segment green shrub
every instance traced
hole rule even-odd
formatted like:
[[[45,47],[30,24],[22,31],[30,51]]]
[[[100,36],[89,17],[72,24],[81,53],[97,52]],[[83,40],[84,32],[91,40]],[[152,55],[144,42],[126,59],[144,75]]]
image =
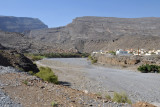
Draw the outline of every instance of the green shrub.
[[[58,107],[58,106],[57,102],[53,101],[52,100],[51,105],[53,107]]]
[[[28,85],[28,81],[26,80],[22,82],[26,85]]]
[[[3,53],[3,50],[0,50],[0,53]]]
[[[92,56],[90,54],[88,57],[89,60],[92,60]]]
[[[31,75],[32,75],[36,74],[32,71],[27,72]]]
[[[31,54],[25,53],[24,55],[28,57],[29,58],[34,61],[39,60],[40,60],[46,57],[49,58],[73,58],[80,57],[78,58],[82,57],[85,58],[83,57],[87,57],[91,54],[87,53],[50,53],[36,54]]]
[[[20,54],[15,54],[15,57],[20,57]]]
[[[22,72],[25,71],[22,67],[17,67],[18,70]]]
[[[96,94],[96,95],[101,97],[102,95],[103,94],[99,92],[97,93]]]
[[[82,58],[85,58],[85,56],[82,56]]]
[[[116,55],[116,52],[112,51],[109,51],[110,54],[115,55]]]
[[[92,64],[97,63],[97,59],[96,58],[91,56],[90,54],[88,57],[89,61],[90,59]]]
[[[119,94],[119,93],[114,92],[113,101],[119,103],[126,103],[131,104],[132,103],[130,99],[128,99],[127,95],[124,93]]]
[[[154,55],[152,54],[157,54],[153,52],[150,54]]]
[[[92,60],[91,61],[92,64],[97,63],[97,59],[94,59]]]
[[[107,94],[105,97],[106,99],[111,100],[112,100],[111,96]]]
[[[45,67],[41,67],[39,68],[40,72],[36,73],[35,75],[40,78],[44,80],[44,81],[48,81],[48,82],[57,84],[58,82],[58,78],[53,72],[51,69],[52,68]]]
[[[70,58],[83,57],[81,56],[86,57],[90,56],[89,55],[88,53],[48,53],[46,54],[41,54],[44,56],[48,58]]]
[[[152,65],[146,64],[147,65],[142,65],[137,68],[139,71],[143,73],[156,72],[160,73],[160,66],[156,65]]]
[[[24,55],[33,61],[42,60],[44,57],[45,59],[45,56],[38,54],[31,54],[25,53]]]
[[[42,56],[38,55],[39,56],[32,55],[31,58],[33,61],[42,60],[44,58],[46,57]]]

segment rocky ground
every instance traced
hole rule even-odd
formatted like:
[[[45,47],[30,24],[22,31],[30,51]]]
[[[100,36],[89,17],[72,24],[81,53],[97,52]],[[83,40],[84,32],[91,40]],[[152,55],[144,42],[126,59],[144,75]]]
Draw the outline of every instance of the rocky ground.
[[[0,107],[51,107],[51,105],[54,105],[54,107],[101,107],[131,107],[131,105],[125,104],[118,104],[103,98],[99,95],[90,93],[86,90],[82,91],[73,89],[68,87],[69,86],[63,86],[67,84],[67,83],[61,81],[61,85],[57,85],[45,82],[44,82],[40,79],[34,76],[28,74],[24,72],[22,72],[11,67],[6,67],[0,66]],[[134,104],[133,103],[132,107],[157,107],[155,106],[147,103],[141,102],[138,103]]]
[[[72,64],[62,63],[57,61],[54,63],[50,61],[45,62],[44,60],[36,63],[40,66],[46,66],[44,65],[51,67],[58,76],[60,85],[57,85],[45,82],[38,78],[27,73],[29,71],[37,72],[39,71],[36,65],[30,60],[22,54],[17,52],[17,51],[5,49],[4,48],[3,46],[0,46],[2,50],[0,52],[0,66],[0,80],[0,107],[22,107],[20,106],[27,107],[49,107],[53,104],[54,106],[67,107],[86,107],[90,106],[97,107],[129,107],[132,105],[126,104],[121,104],[115,103],[103,97],[106,95],[101,95],[101,93],[95,93],[97,92],[101,92],[104,87],[102,86],[102,82],[93,78],[91,79],[86,76],[87,72],[75,72],[74,67],[76,67],[82,71],[86,71],[82,69],[85,65],[87,67],[84,62],[72,61]],[[64,59],[65,62],[69,61],[70,62],[69,60]],[[135,107],[140,107],[142,106],[135,105]],[[8,66],[13,66],[11,67],[6,67]],[[83,65],[84,66],[79,66],[79,65]],[[61,68],[60,70],[58,69]],[[144,104],[147,105],[149,104]]]
[[[36,65],[34,64],[33,63],[31,60],[22,54],[16,51],[17,50],[12,50],[2,49],[4,50],[0,50],[0,65],[5,66],[11,66],[18,69],[22,70],[26,72],[31,71],[35,72],[35,73],[39,71]],[[0,48],[2,47],[1,45]]]
[[[158,106],[160,101],[159,98],[160,93],[159,92],[159,87],[160,85],[158,81],[159,81],[159,74],[143,74],[139,72],[136,72],[124,69],[107,68],[100,66],[95,66],[90,64],[88,60],[87,62],[86,59],[81,58],[79,59],[71,58],[67,59],[63,58],[60,59],[56,58],[54,59],[45,59],[37,62],[38,65],[43,66],[47,66],[52,68],[58,76],[60,81],[64,81],[69,83],[68,85],[72,88],[82,90],[86,90],[90,92],[104,96],[108,93],[112,96],[114,92],[126,92],[129,96],[129,97],[133,102],[142,101],[146,101],[150,103],[155,104]]]
[[[0,89],[0,107],[21,107],[21,104],[13,102],[9,96],[7,95]]]
[[[44,82],[40,79],[34,76],[28,75],[27,73],[19,72],[16,70],[12,68],[8,67],[2,67],[1,65],[0,70],[0,87],[1,85],[0,96],[1,100],[0,101],[1,107],[5,107],[6,103],[10,107],[22,107],[20,106],[29,107],[51,107],[51,103],[52,104],[62,107],[87,107],[91,106],[96,107],[121,107],[130,106],[127,104],[120,104],[114,103],[108,100],[103,98],[100,96],[95,94],[89,93],[86,91],[81,91],[73,89],[70,88],[66,86],[58,85],[53,84]],[[5,94],[3,93],[5,93],[11,97],[9,98],[8,96],[4,96]]]

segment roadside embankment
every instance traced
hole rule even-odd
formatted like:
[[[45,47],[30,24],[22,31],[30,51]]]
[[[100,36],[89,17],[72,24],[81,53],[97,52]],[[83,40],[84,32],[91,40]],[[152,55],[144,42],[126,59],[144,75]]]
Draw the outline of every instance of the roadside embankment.
[[[4,66],[8,67],[6,66],[11,66],[20,70],[22,70],[26,72],[33,71],[35,73],[39,71],[36,65],[28,58],[24,56],[24,55],[20,53],[15,50],[0,50],[0,65]]]
[[[106,64],[117,66],[122,66],[126,67],[139,65],[146,64],[153,64],[160,65],[160,56],[156,55],[148,56],[119,56],[115,55],[99,54],[94,54],[91,56],[97,59],[97,63],[105,65]]]

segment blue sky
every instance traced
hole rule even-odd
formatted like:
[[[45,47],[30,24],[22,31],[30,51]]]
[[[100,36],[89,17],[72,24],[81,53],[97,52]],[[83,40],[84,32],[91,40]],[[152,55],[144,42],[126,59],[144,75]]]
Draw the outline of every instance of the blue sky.
[[[0,15],[8,16],[27,17],[39,18],[41,20],[50,27],[54,27],[63,26],[72,22],[72,19],[83,16],[92,16],[113,17],[131,18],[140,17],[160,17],[160,0],[0,0]]]

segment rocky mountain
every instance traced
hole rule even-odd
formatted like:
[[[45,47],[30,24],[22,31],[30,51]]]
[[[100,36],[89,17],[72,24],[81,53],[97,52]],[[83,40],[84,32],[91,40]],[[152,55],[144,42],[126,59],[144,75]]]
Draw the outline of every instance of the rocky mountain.
[[[73,20],[72,23],[62,27],[33,30],[24,33],[24,35],[16,33],[10,33],[1,31],[0,34],[0,43],[8,47],[12,47],[28,52],[41,52],[45,53],[50,52],[89,52],[101,50],[114,50],[120,48],[124,49],[129,48],[138,49],[139,46],[139,48],[148,49],[159,49],[160,45],[160,18],[153,17],[143,18],[125,18],[103,17],[92,17],[87,16],[85,17],[79,17]]]
[[[99,50],[101,49],[112,50],[119,48],[142,48],[151,49],[156,48],[154,49],[159,49],[160,43],[160,18],[151,17],[145,18],[124,18],[104,17],[79,17],[75,19],[74,19],[72,23],[71,23],[66,26],[62,27],[45,29],[37,30],[33,30],[26,34],[28,37],[33,39],[37,41],[40,41],[47,45],[51,45],[58,48],[63,49],[76,49],[81,52],[89,52]]]
[[[53,47],[46,46],[42,43],[40,41],[36,41],[27,37],[22,34],[13,32],[8,32],[0,31],[0,43],[3,45],[2,47],[0,46],[1,49],[3,46],[11,49],[14,49],[20,51],[18,52],[29,53],[27,52],[37,53],[45,51],[47,51],[47,49],[51,49]]]
[[[43,22],[36,18],[21,17],[5,16],[0,16],[0,30],[11,32],[22,32],[30,30],[37,29],[48,28],[48,26],[43,23]]]

